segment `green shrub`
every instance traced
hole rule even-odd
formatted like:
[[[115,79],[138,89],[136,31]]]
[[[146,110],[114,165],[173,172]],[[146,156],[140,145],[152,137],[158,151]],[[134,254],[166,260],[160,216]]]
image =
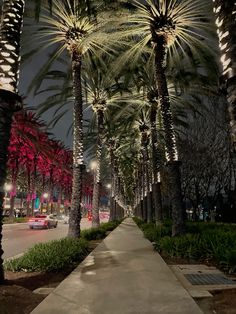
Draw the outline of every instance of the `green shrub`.
[[[156,247],[157,248],[159,252],[164,252],[170,256],[173,257],[182,257],[190,259],[201,259],[206,252],[204,250],[205,244],[204,246],[205,241],[201,238],[199,234],[194,235],[190,234],[185,234],[187,235],[172,238],[172,237],[168,236],[161,239]]]
[[[35,271],[56,272],[65,270],[66,271],[82,261],[88,252],[88,242],[84,239],[80,239],[64,238],[60,240],[49,241],[51,242],[37,244],[26,252],[22,257],[7,261],[3,264],[6,270],[17,271]]]
[[[12,218],[8,217],[4,217],[3,219],[3,223],[5,224],[18,223],[23,223],[27,222],[29,218],[27,217],[20,217],[14,218],[16,217]]]
[[[230,273],[236,273],[236,248],[232,250],[226,250],[224,253],[220,262],[220,266],[224,269]]]
[[[29,218],[27,217],[17,217],[19,218],[15,218],[14,221],[14,222],[19,223],[23,223],[28,222]]]
[[[133,218],[135,222],[143,231],[145,236],[149,241],[153,242],[157,241],[161,238],[168,235],[171,235],[171,226],[170,221],[166,221],[161,225],[157,226],[153,223],[146,223],[142,220],[136,217]]]
[[[104,229],[100,228],[93,228],[89,229],[81,231],[81,237],[89,241],[93,240],[97,240],[105,238],[106,234],[106,231]]]
[[[108,222],[106,223],[102,223],[100,227],[101,228],[106,231],[111,231],[115,229],[121,222],[121,220],[116,220],[114,221]]]
[[[153,224],[143,224],[142,227],[142,229],[146,238],[150,240],[152,242],[158,241],[161,238],[165,236],[170,235],[171,232],[170,232],[169,228],[164,226],[165,225],[156,226]]]
[[[138,219],[139,226],[143,230],[144,234],[151,242],[155,242],[154,246],[157,251],[162,252],[172,257],[180,257],[188,259],[201,260],[212,260],[226,271],[232,272],[236,272],[236,225],[233,224],[194,222],[188,222],[186,225],[186,234],[176,237],[171,237],[171,226],[170,221],[166,221],[162,226],[156,226],[153,224],[148,224]]]
[[[141,228],[142,225],[145,224],[147,223],[143,222],[145,221],[137,217],[133,217],[134,222]]]
[[[220,229],[212,228],[212,230],[205,230],[200,233],[194,234],[187,234],[177,237],[172,238],[170,237],[165,237],[159,240],[155,246],[158,251],[163,252],[171,256],[183,257],[185,258],[198,260],[203,259],[209,259],[215,262],[220,266],[224,267],[225,270],[231,272],[236,270],[236,232],[225,231],[227,228]]]
[[[82,237],[89,241],[94,240],[99,240],[105,238],[107,232],[110,231],[111,231],[117,227],[117,226],[122,222],[118,220],[110,222],[100,224],[102,225],[98,228],[94,228],[88,229],[81,231],[81,237]]]
[[[107,234],[108,231],[111,231],[115,229],[121,222],[121,220],[114,220],[116,221],[111,221],[100,224],[102,225],[98,228],[94,228],[88,229],[81,231],[81,237],[89,241],[94,240],[100,240],[105,238]]]

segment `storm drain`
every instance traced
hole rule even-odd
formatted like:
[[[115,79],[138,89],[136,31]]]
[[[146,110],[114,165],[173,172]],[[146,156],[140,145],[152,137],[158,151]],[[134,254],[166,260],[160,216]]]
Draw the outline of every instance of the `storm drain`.
[[[186,274],[184,275],[192,285],[232,285],[236,285],[236,281],[234,281],[220,274]]]

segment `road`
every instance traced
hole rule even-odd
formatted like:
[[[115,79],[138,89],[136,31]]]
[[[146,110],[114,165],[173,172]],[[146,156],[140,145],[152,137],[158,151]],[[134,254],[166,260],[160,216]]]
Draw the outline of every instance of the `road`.
[[[59,222],[57,228],[47,229],[35,229],[33,230],[28,227],[27,223],[11,224],[7,225],[3,225],[3,247],[4,253],[3,257],[4,259],[12,257],[24,252],[35,244],[38,243],[62,238],[66,236],[68,231],[68,225],[61,222]],[[81,229],[91,228],[91,222],[87,221],[89,220],[85,218],[81,220]]]

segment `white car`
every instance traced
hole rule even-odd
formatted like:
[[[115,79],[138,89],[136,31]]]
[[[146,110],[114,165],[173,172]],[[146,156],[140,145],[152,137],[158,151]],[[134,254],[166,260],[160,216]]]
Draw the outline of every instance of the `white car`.
[[[47,229],[52,228],[56,228],[58,223],[58,221],[53,214],[49,215],[38,214],[34,217],[31,217],[28,222],[29,227],[30,229],[39,228],[45,228]]]

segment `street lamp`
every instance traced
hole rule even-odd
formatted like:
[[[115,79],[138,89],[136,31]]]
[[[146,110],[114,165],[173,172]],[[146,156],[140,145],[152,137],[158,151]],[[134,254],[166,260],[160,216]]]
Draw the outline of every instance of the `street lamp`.
[[[43,198],[46,199],[47,199],[49,195],[46,191],[43,195]]]
[[[48,210],[48,201],[49,193],[45,192],[46,193],[43,193],[41,201],[41,211],[42,213],[45,211],[44,208],[44,204],[46,200],[46,211]]]
[[[91,161],[90,163],[90,167],[93,171],[94,170],[97,168],[97,162],[95,161]]]
[[[13,189],[13,185],[10,183],[6,183],[5,182],[4,187],[5,192],[9,192]]]

